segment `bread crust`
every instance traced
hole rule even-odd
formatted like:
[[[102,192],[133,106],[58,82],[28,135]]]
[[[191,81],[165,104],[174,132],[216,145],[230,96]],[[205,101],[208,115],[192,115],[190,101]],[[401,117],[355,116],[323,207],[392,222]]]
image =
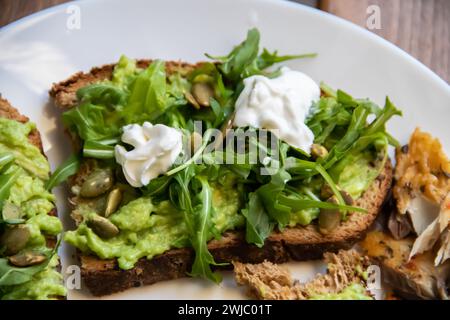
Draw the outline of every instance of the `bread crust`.
[[[281,263],[291,260],[303,261],[322,258],[325,252],[337,252],[342,249],[350,249],[355,243],[363,238],[375,220],[391,187],[392,179],[392,165],[388,160],[381,173],[359,200],[355,204],[366,209],[368,213],[349,213],[348,219],[331,233],[327,235],[320,234],[315,225],[299,226],[275,232],[266,239],[265,244],[262,248],[246,243],[244,232],[240,231],[225,232],[220,240],[211,240],[207,246],[217,262],[225,262],[238,261],[246,263],[260,263],[265,260],[277,263]],[[131,270],[121,270],[115,259],[105,260],[78,252],[81,267],[81,271],[85,284],[94,296],[102,296],[125,290],[129,288],[187,276],[194,258],[194,251],[190,248],[170,250],[149,260],[145,258],[140,259]],[[76,106],[76,91],[80,88],[93,83],[111,78],[114,64],[109,64],[101,67],[94,68],[88,73],[77,73],[66,80],[53,85],[50,94],[57,106],[64,109]],[[166,67],[169,74],[174,70],[191,70],[196,66],[181,62],[167,62]],[[138,66],[143,68],[149,65],[152,60],[138,60]],[[69,185],[80,181],[81,177],[77,175],[70,180]]]

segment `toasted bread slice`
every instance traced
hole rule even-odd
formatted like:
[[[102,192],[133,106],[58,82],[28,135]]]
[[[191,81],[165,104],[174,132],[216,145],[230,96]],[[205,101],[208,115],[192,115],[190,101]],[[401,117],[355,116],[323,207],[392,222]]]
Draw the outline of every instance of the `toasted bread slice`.
[[[259,264],[246,264],[239,262],[233,262],[236,284],[246,287],[248,295],[252,298],[267,300],[307,300],[319,295],[330,295],[338,294],[348,287],[354,284],[360,284],[365,290],[364,295],[368,298],[373,298],[367,289],[367,281],[364,276],[364,272],[369,267],[370,261],[368,257],[361,256],[354,250],[340,250],[337,254],[331,253],[325,253],[324,257],[325,261],[328,265],[326,274],[320,274],[307,283],[301,283],[293,280],[288,270],[282,266],[266,261]]]
[[[380,175],[358,201],[356,205],[366,209],[367,214],[349,213],[348,220],[344,222],[330,234],[324,235],[318,232],[316,226],[286,228],[283,232],[275,232],[266,240],[265,245],[261,248],[246,243],[244,233],[239,231],[226,232],[220,240],[213,240],[208,244],[209,249],[217,262],[225,262],[238,261],[249,263],[260,263],[265,260],[277,263],[285,262],[289,260],[300,260],[321,259],[325,252],[336,252],[342,249],[349,249],[359,240],[363,237],[378,215],[392,182],[392,166],[388,160]],[[161,281],[184,277],[190,269],[194,256],[193,250],[188,248],[170,250],[149,260],[143,258],[130,270],[120,270],[115,260],[102,260],[97,257],[79,253],[82,275],[85,282],[91,293],[97,296],[106,295],[133,287],[151,284]],[[88,73],[78,73],[59,83],[54,84],[49,94],[59,108],[67,109],[77,105],[76,90],[92,83],[112,78],[113,64],[100,67],[94,68]],[[166,62],[168,74],[174,70],[181,70],[185,72],[192,70],[196,66],[180,62]],[[85,166],[69,182],[70,186],[83,180],[89,172]],[[150,64],[151,60],[138,60],[138,66],[144,68]]]
[[[29,118],[23,115],[15,108],[11,105],[9,101],[0,97],[0,117],[18,121],[22,123],[27,123],[29,120]],[[39,132],[37,129],[33,129],[30,133],[28,137],[30,142],[34,145],[39,148],[42,154],[46,157],[46,156],[43,150],[43,146],[41,137]],[[56,237],[50,236],[46,236],[46,243],[47,247],[52,248],[56,246],[57,241]],[[47,214],[56,217],[58,216],[56,206]],[[65,297],[55,297],[58,299],[65,299]],[[60,269],[60,266],[57,268]]]

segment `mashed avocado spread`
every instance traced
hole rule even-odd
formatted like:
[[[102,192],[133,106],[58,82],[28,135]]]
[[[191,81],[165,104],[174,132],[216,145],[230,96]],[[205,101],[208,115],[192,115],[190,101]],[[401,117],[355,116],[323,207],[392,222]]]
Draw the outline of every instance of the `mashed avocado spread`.
[[[140,258],[145,257],[150,259],[171,249],[189,246],[188,233],[181,212],[167,200],[155,204],[151,197],[141,197],[131,201],[109,217],[110,221],[119,228],[120,234],[110,239],[102,239],[84,222],[98,214],[93,206],[82,204],[77,207],[75,214],[82,217],[83,221],[76,230],[65,232],[64,240],[74,246],[87,253],[94,253],[102,259],[118,258],[119,268],[126,269],[131,269]],[[215,226],[216,232],[219,236],[225,231],[243,227],[245,223],[244,216],[239,212],[242,208],[242,196],[237,189],[235,184],[236,176],[230,174],[226,184],[213,183],[213,201],[214,212],[211,223]],[[362,194],[376,176],[379,170],[368,165],[374,158],[369,152],[364,157],[348,165],[340,178],[340,184],[354,187],[350,190],[356,199]],[[290,226],[310,224],[318,215],[319,209],[313,208],[290,213]]]
[[[170,249],[188,246],[188,233],[181,212],[177,209],[167,200],[154,204],[150,197],[140,197],[123,206],[116,212],[110,216],[110,221],[119,228],[120,234],[110,239],[103,239],[96,234],[87,226],[86,222],[82,222],[75,231],[70,231],[65,234],[64,240],[85,252],[93,252],[103,259],[118,258],[119,267],[123,269],[132,269],[139,258],[145,257],[149,259]],[[212,222],[220,236],[224,231],[244,226],[244,217],[238,213],[242,201],[238,191],[230,186],[215,184],[213,188],[213,199],[214,213],[212,217]],[[87,220],[97,214],[90,206],[80,206],[77,213]]]
[[[345,288],[339,293],[334,293],[311,295],[310,300],[374,300],[366,294],[366,289],[362,285],[357,283],[353,283]]]
[[[1,207],[13,205],[20,210],[22,224],[29,230],[29,236],[25,245],[18,253],[32,250],[38,252],[48,250],[46,246],[46,236],[55,236],[62,232],[62,226],[59,218],[47,215],[54,207],[55,197],[44,188],[45,181],[48,177],[49,164],[38,148],[29,142],[28,135],[35,126],[29,122],[24,124],[13,120],[0,118],[0,154],[14,154],[14,162],[0,167],[0,177],[8,177],[9,173],[15,172],[15,179],[7,193],[3,193],[0,198]],[[62,275],[55,270],[59,260],[56,254],[51,257],[49,262],[43,262],[41,266],[23,267],[19,270],[27,276],[23,279],[11,272],[13,267],[8,261],[3,247],[0,252],[0,299],[49,299],[58,296],[65,296],[66,291],[62,283]],[[5,230],[14,226],[2,221],[0,225],[0,234],[4,234]]]

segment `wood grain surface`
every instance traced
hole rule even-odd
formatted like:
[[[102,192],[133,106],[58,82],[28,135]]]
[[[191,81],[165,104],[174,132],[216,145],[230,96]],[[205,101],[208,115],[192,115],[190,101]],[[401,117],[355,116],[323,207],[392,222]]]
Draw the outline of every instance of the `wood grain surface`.
[[[366,28],[368,16],[367,7],[374,5],[380,7],[381,29],[370,30],[392,42],[421,61],[449,83],[450,79],[450,0],[293,0],[293,1],[319,7],[321,9],[351,21]],[[28,15],[48,7],[69,1],[67,0],[0,0],[0,27]]]
[[[379,30],[375,29],[371,31],[392,42],[421,61],[428,66],[442,78],[448,82],[450,81],[450,0],[322,0],[319,4],[320,8],[362,26],[367,28],[367,20],[370,15],[366,12],[368,7],[374,5],[378,6],[380,10],[381,26]]]

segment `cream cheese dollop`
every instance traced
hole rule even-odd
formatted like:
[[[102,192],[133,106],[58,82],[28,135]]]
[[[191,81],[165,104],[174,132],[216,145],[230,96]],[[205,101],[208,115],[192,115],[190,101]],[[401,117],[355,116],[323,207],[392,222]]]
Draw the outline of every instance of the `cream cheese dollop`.
[[[314,101],[317,101],[320,97],[320,88],[310,77],[303,73],[289,69],[288,67],[283,67],[279,76],[272,79],[259,75],[252,76],[244,79],[244,88],[237,100],[235,106],[236,111],[233,124],[236,127],[242,127],[249,126],[268,130],[272,132],[280,139],[293,146],[309,153],[314,139],[314,135],[310,129],[305,125],[305,120]]]
[[[182,134],[179,130],[160,124],[153,125],[149,122],[144,122],[143,125],[135,124],[128,125],[123,127],[123,133],[120,139],[125,143],[135,147],[130,152],[121,145],[115,145],[115,159],[122,167],[123,172],[128,183],[134,187],[141,187],[147,185],[153,179],[166,172],[174,163],[179,154],[182,152]]]

